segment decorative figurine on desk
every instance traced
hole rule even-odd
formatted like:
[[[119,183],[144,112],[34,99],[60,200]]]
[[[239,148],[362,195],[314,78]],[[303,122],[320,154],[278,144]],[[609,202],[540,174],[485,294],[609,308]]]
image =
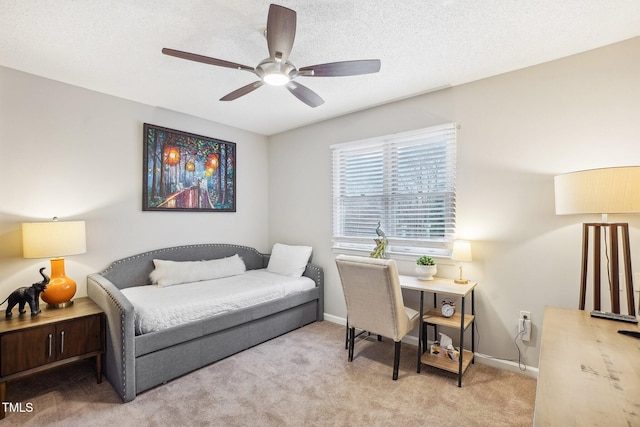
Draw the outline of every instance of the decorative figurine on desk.
[[[23,315],[26,311],[24,308],[26,303],[28,303],[30,307],[32,316],[38,315],[41,311],[39,307],[40,293],[45,290],[50,279],[47,275],[43,273],[46,267],[42,267],[39,271],[43,279],[41,282],[34,283],[29,287],[22,287],[13,291],[0,305],[7,301],[9,302],[6,311],[6,318],[10,318],[12,315],[12,309],[17,303],[19,306],[19,313]]]
[[[385,253],[386,249],[387,241],[386,235],[380,227],[380,222],[378,222],[376,229],[376,234],[381,238],[373,240],[376,242],[376,247],[374,251],[370,253],[370,257],[375,258],[385,258]]]

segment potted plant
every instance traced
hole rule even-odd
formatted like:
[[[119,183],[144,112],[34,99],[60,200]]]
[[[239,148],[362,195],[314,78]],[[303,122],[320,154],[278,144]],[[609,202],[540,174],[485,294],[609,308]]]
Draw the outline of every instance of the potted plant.
[[[437,271],[437,266],[435,261],[433,257],[424,255],[416,260],[416,272],[419,280],[432,280]]]

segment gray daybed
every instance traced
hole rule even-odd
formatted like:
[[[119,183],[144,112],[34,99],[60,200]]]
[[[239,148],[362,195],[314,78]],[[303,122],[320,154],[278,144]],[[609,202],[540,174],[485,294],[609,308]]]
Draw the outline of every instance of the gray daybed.
[[[315,281],[315,287],[284,297],[151,333],[136,335],[134,327],[134,306],[120,290],[131,287],[147,285],[151,286],[149,276],[154,269],[154,259],[178,261],[195,261],[221,259],[238,254],[245,264],[247,271],[267,267],[270,255],[261,253],[250,247],[227,244],[201,244],[162,249],[139,254],[115,262],[105,270],[88,276],[87,288],[88,296],[105,311],[107,319],[107,340],[104,361],[104,373],[124,402],[131,401],[141,392],[248,348],[305,325],[323,319],[323,268],[308,263],[303,275]]]

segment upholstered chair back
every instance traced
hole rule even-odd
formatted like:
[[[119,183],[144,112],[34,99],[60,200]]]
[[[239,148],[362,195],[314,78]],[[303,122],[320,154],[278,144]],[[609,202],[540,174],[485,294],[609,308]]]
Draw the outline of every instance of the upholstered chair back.
[[[349,326],[368,331],[368,332],[390,338],[397,342],[418,324],[410,319],[405,309],[398,276],[397,266],[394,260],[342,255],[338,255],[336,261],[343,288],[346,303]]]

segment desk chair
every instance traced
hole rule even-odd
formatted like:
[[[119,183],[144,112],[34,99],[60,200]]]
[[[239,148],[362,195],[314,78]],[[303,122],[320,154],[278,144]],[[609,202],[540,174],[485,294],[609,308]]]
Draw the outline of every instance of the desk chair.
[[[395,344],[393,375],[393,380],[397,380],[401,348],[401,339],[418,325],[420,317],[417,311],[404,306],[398,275],[397,267],[394,260],[342,255],[338,255],[336,262],[344,293],[350,330],[349,337],[349,350],[348,359],[350,363],[353,359],[355,328],[392,339]]]

